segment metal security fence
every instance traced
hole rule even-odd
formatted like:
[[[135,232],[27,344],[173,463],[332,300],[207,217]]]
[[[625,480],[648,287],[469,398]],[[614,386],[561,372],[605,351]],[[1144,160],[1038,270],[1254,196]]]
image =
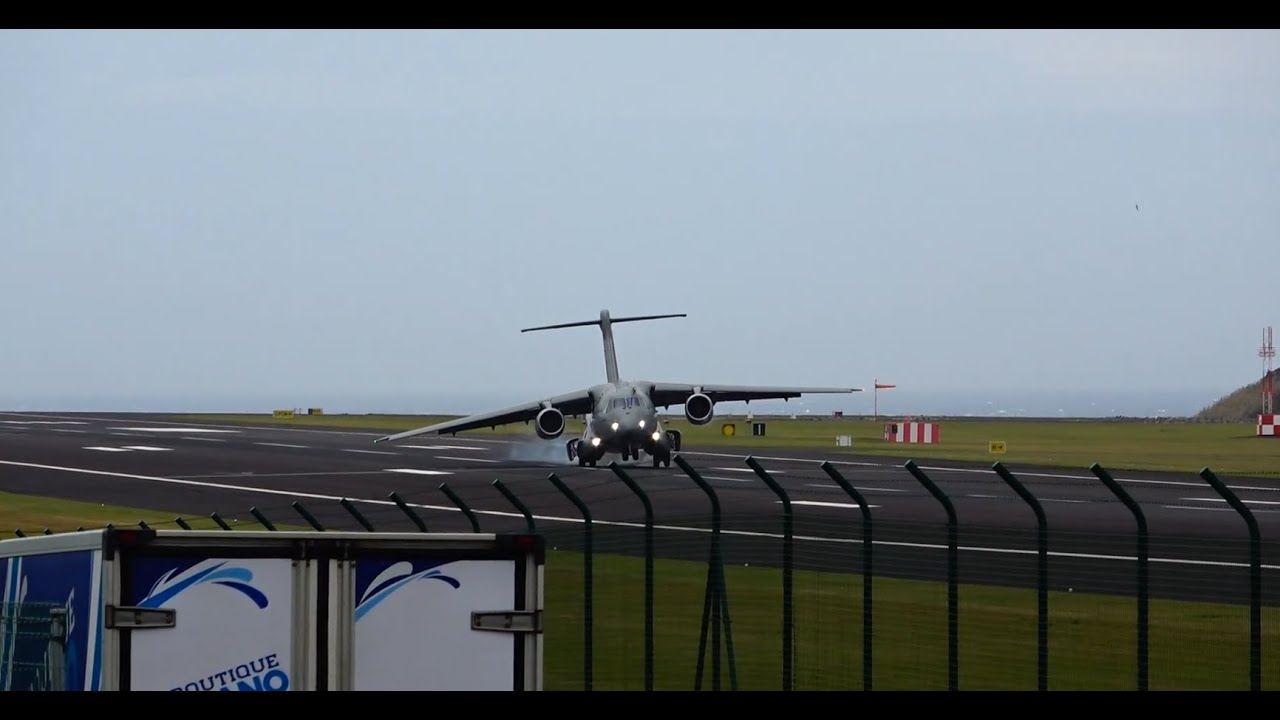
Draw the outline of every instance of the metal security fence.
[[[1218,500],[1213,522],[1232,523],[1234,531],[1193,534],[1177,522],[1159,528],[1147,518],[1153,503],[1168,508],[1168,499],[1141,500],[1096,463],[1086,479],[1037,477],[1033,488],[999,462],[988,471],[942,482],[911,460],[893,473],[863,477],[830,464],[772,470],[752,456],[741,460],[735,479],[676,457],[679,472],[643,476],[619,464],[564,480],[559,474],[398,492],[376,500],[299,494],[294,502],[173,520],[175,526],[267,529],[534,532],[546,537],[545,680],[546,689],[732,690],[1015,689],[1280,689],[1280,620],[1274,566],[1262,562],[1275,549],[1263,537],[1254,511],[1208,469],[1187,480]],[[31,624],[21,663],[43,663],[48,629]]]
[[[21,691],[42,690],[60,691],[66,689],[66,645],[68,629],[68,615],[66,606],[44,603],[11,602],[0,604],[0,689]]]

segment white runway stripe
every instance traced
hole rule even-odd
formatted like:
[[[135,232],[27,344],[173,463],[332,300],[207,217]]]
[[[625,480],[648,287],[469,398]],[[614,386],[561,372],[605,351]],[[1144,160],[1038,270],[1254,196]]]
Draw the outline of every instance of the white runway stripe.
[[[366,454],[385,455],[398,455],[399,453],[379,451],[355,449],[344,449],[341,451],[345,452]]]
[[[170,448],[136,445],[138,446],[123,446],[124,448],[129,450],[150,451],[170,451]]]
[[[435,456],[435,459],[444,460],[489,463],[496,463],[501,462],[498,460],[469,457]]]
[[[123,448],[99,446],[89,446],[82,449],[106,452],[128,452],[130,451]]]
[[[453,473],[446,471],[431,470],[407,468],[398,468],[396,469],[386,469],[385,472],[426,475],[452,475]]]
[[[254,445],[277,447],[295,448],[304,449],[310,447],[305,445],[283,443],[267,442],[255,442]]]
[[[485,452],[491,450],[491,448],[476,447],[468,446],[444,445],[401,445],[400,447],[415,449],[432,450],[460,450]]]

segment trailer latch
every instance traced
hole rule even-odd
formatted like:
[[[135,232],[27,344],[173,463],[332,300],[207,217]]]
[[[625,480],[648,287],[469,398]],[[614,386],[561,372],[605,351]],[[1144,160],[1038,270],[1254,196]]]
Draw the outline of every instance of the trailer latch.
[[[108,604],[105,609],[105,627],[110,628],[134,628],[138,629],[169,628],[176,627],[176,610],[166,608],[120,607]]]
[[[477,611],[471,613],[471,627],[475,630],[501,632],[530,633],[542,633],[542,611],[509,611]]]

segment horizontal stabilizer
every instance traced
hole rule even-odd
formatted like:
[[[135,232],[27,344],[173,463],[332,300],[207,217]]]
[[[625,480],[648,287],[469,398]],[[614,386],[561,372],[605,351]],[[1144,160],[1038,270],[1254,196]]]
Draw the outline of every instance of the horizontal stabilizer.
[[[605,315],[600,319],[535,327],[522,329],[521,332],[525,332],[576,327],[593,326],[599,326],[606,320],[612,324],[628,322],[684,317],[688,315],[680,312],[679,314],[667,314],[613,318]]]

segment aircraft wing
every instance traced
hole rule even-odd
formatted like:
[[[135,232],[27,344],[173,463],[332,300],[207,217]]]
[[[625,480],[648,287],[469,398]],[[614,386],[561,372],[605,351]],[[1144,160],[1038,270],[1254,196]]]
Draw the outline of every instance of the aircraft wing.
[[[543,400],[533,401],[499,410],[473,415],[378,438],[374,442],[392,441],[423,434],[450,435],[463,431],[533,420],[540,411],[548,406],[558,409],[566,415],[582,415],[592,411],[592,399],[588,390],[584,389],[563,394]]]
[[[654,383],[650,395],[654,404],[660,406],[683,404],[689,395],[699,389],[715,402],[727,402],[772,399],[787,399],[799,397],[806,394],[824,394],[861,392],[864,388],[834,387],[769,386],[750,386],[715,384]]]

